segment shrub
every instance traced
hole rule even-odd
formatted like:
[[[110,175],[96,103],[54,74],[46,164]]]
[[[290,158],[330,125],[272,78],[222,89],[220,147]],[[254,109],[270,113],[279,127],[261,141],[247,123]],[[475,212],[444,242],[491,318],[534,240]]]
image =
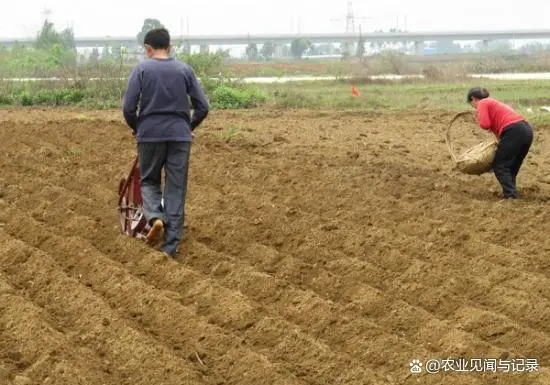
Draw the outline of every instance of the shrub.
[[[11,105],[13,102],[12,98],[8,95],[4,95],[0,94],[0,105]]]
[[[21,105],[26,106],[32,106],[33,104],[33,99],[29,92],[27,91],[23,91],[19,96],[19,101]]]
[[[280,91],[279,90],[275,91],[273,96],[275,97],[277,105],[282,108],[300,108],[311,107],[315,106],[318,101],[310,97],[306,93],[290,88]]]
[[[443,71],[441,69],[434,65],[430,65],[425,68],[424,68],[422,72],[425,78],[431,80],[439,80],[443,79],[444,75]]]
[[[211,98],[211,103],[213,108],[223,109],[240,108],[250,108],[255,107],[264,102],[266,99],[265,95],[257,89],[252,87],[244,87],[241,89],[228,85],[223,84],[217,86],[212,93]]]
[[[215,53],[199,53],[187,55],[183,54],[177,55],[178,59],[186,63],[192,67],[194,71],[198,76],[219,74],[222,71],[225,58],[228,56],[228,53],[224,51],[219,51]]]

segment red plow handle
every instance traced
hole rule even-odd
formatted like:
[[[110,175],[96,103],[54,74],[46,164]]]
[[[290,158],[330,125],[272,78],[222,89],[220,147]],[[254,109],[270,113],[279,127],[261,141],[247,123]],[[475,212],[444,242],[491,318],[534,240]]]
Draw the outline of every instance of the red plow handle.
[[[126,177],[124,183],[119,192],[119,200],[118,205],[120,206],[128,188],[129,188],[130,183],[132,183],[132,176],[135,175],[136,168],[138,164],[138,156],[136,156],[127,179]]]

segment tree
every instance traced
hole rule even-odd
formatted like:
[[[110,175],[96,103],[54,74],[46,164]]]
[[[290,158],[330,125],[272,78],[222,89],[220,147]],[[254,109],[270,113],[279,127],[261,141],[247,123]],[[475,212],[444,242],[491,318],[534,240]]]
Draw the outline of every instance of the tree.
[[[70,50],[66,50],[60,43],[55,43],[48,51],[48,56],[45,62],[51,67],[74,67],[77,63],[77,56],[76,52]]]
[[[198,76],[212,75],[220,73],[223,69],[224,60],[230,57],[229,50],[218,50],[214,53],[196,53],[188,55],[182,54],[177,55],[177,58],[190,65]]]
[[[89,58],[90,63],[96,64],[99,60],[99,52],[98,48],[93,48]]]
[[[74,34],[72,30],[68,28],[63,30],[61,33],[58,33],[54,27],[54,24],[46,20],[45,20],[41,30],[37,37],[35,44],[36,49],[49,50],[56,45],[60,45],[63,49],[68,50],[75,49]]]
[[[316,52],[317,54],[322,55],[329,55],[336,54],[338,51],[337,47],[332,43],[324,43],[326,44],[321,44],[317,45]]]
[[[180,52],[186,55],[190,55],[191,53],[191,45],[187,42],[183,42],[180,47]]]
[[[76,46],[74,37],[74,33],[72,29],[68,28],[63,30],[60,34],[60,39],[62,44],[65,49],[71,49],[76,50]]]
[[[50,55],[48,59],[49,64],[53,66],[61,66],[63,63],[63,49],[61,45],[59,44],[54,44],[50,49]]]
[[[301,59],[306,50],[310,48],[312,44],[310,41],[302,38],[298,38],[298,39],[293,40],[290,48],[292,56],[296,59]]]
[[[119,59],[121,58],[122,54],[122,49],[121,45],[117,45],[119,44],[115,45],[111,48],[111,57],[118,60]]]
[[[107,45],[103,47],[101,56],[104,60],[112,57],[111,51],[111,47]]]
[[[262,47],[260,52],[262,57],[266,60],[271,60],[274,54],[275,50],[275,45],[273,42],[269,41],[265,43],[264,43]]]
[[[540,52],[548,50],[550,47],[550,45],[547,44],[543,44],[539,42],[532,42],[534,43],[529,43],[524,45],[520,48],[520,52],[529,54],[530,53],[540,53]]]
[[[137,35],[137,40],[140,45],[143,46],[144,42],[145,35],[150,31],[154,29],[160,28],[164,28],[164,26],[159,20],[150,18],[146,18],[148,19],[145,19],[141,30]]]
[[[254,43],[250,43],[246,48],[246,56],[247,56],[249,60],[256,60],[258,57],[258,49],[256,44]]]
[[[389,47],[390,49],[395,43],[392,41],[377,41],[375,42],[371,42],[371,47],[375,49],[381,50]],[[387,32],[392,33],[399,33],[404,32],[400,29],[394,28],[392,28]],[[382,30],[375,30],[374,32],[379,34],[385,32]]]
[[[508,53],[512,51],[513,51],[513,46],[510,40],[497,40],[495,41],[490,41],[488,45],[488,51],[495,52],[504,53]]]
[[[361,36],[357,45],[356,54],[360,59],[362,59],[365,53],[365,38],[362,36]]]
[[[436,42],[436,47],[437,53],[442,54],[453,54],[460,53],[462,50],[461,46],[453,41],[454,40],[446,39],[441,39]]]
[[[343,59],[349,58],[350,55],[351,57],[351,52],[352,48],[350,43],[348,42],[344,42],[340,44],[340,52],[342,56]]]
[[[282,44],[280,48],[281,52],[281,56],[284,57],[289,57],[291,56],[291,52],[290,45],[288,44]]]
[[[47,20],[45,20],[41,30],[37,37],[35,44],[36,48],[41,49],[48,49],[58,42],[59,38],[58,34],[55,30],[53,23],[52,23]]]

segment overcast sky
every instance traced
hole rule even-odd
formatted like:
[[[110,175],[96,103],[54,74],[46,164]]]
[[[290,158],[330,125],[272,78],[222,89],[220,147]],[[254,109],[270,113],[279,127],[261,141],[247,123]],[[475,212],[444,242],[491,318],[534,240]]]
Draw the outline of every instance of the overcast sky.
[[[345,32],[346,0],[205,0],[198,1],[166,0],[95,0],[91,1],[69,0],[5,0],[4,10],[0,14],[0,37],[23,37],[34,36],[40,27],[44,7],[51,10],[50,18],[60,30],[72,22],[76,36],[134,36],[140,29],[144,19],[148,17],[157,18],[175,35],[187,32],[187,18],[191,34],[218,34],[316,32]],[[518,2],[504,0],[460,0],[456,1],[434,0],[354,0],[353,5],[355,16],[371,18],[366,20],[357,20],[355,24],[362,24],[363,31],[371,31],[375,29],[406,28],[410,31],[487,29],[510,29],[549,28],[550,0],[525,0]]]

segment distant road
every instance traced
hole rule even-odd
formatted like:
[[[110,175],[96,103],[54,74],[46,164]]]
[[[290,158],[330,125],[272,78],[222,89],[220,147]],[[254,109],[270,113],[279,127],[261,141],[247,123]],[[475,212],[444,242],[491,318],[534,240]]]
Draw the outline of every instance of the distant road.
[[[442,40],[483,41],[517,39],[550,39],[550,29],[543,30],[522,30],[462,31],[445,31],[382,33],[328,33],[281,34],[209,35],[174,36],[173,41],[184,41],[192,45],[245,45],[251,43],[263,44],[268,41],[276,43],[289,43],[298,37],[307,39],[314,43],[328,43],[355,42],[359,40],[360,36],[369,42],[386,42],[409,41],[420,42]],[[75,42],[78,47],[101,47],[107,44],[127,46],[137,45],[136,36],[98,36],[96,37],[76,37]],[[22,43],[30,43],[35,38],[0,38],[0,45],[11,46],[17,42]]]
[[[306,81],[332,81],[340,79],[351,79],[350,76],[337,77],[335,76],[306,76],[292,76],[270,77],[253,77],[235,78],[231,80],[241,80],[247,83],[280,83]],[[497,74],[470,74],[466,76],[474,78],[484,78],[498,80],[550,80],[550,73],[501,73]],[[39,81],[73,81],[76,79],[68,78],[53,78],[0,78],[0,81],[34,82]],[[424,78],[424,75],[379,75],[369,76],[369,78],[374,79],[394,80],[418,78]],[[89,81],[114,80],[127,81],[127,78],[90,78]]]

